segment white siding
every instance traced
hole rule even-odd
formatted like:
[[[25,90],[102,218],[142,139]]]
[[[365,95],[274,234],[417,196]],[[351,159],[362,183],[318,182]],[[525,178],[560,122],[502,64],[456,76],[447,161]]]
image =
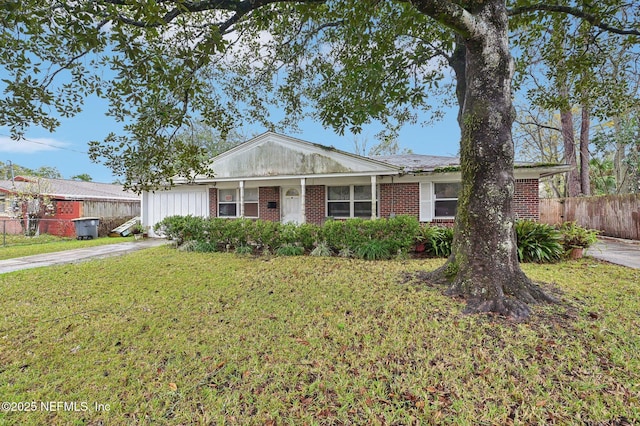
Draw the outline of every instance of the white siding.
[[[167,191],[147,192],[143,193],[142,202],[142,222],[144,226],[150,226],[151,235],[153,235],[153,226],[166,217],[177,215],[184,216],[188,215],[202,217],[209,217],[209,206],[208,187],[197,186],[195,187],[177,187]]]
[[[433,199],[433,182],[420,182],[420,222],[431,222],[433,219],[434,206]]]

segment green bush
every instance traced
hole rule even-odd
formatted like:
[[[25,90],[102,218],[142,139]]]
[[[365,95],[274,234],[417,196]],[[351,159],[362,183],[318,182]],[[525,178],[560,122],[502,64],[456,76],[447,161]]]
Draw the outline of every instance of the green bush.
[[[302,247],[291,244],[286,244],[276,249],[276,254],[279,256],[296,256],[303,255],[304,253],[304,248]]]
[[[154,225],[154,231],[160,235],[165,236],[171,240],[175,240],[178,245],[182,245],[185,241],[203,240],[206,219],[189,215],[185,216],[171,216],[167,217],[160,222]]]
[[[378,260],[387,259],[391,258],[392,252],[390,249],[391,245],[385,240],[369,240],[368,242],[360,244],[355,248],[354,252],[357,257],[366,260]]]
[[[450,227],[434,227],[435,231],[431,241],[431,246],[429,250],[434,256],[439,257],[448,257],[451,255],[453,242],[454,233],[454,229]]]
[[[526,262],[545,263],[558,261],[564,252],[562,244],[562,234],[552,226],[528,220],[516,221],[515,229],[516,233],[518,257],[520,262]]]
[[[326,242],[320,242],[316,247],[311,250],[310,254],[311,256],[322,257],[328,257],[332,256],[333,253]]]
[[[419,221],[415,217],[403,215],[387,219],[383,218],[375,220],[366,220],[359,218],[348,219],[343,221],[329,220],[319,230],[318,238],[326,242],[333,251],[339,252],[347,248],[355,253],[357,248],[367,245],[372,241],[385,241],[385,247],[392,254],[399,252],[406,252],[414,246],[420,227]]]
[[[578,225],[574,221],[563,223],[559,228],[559,230],[562,235],[562,244],[565,252],[567,252],[574,248],[587,248],[594,244],[597,240],[597,235],[599,231],[591,229],[587,229]]]
[[[282,245],[280,238],[281,228],[281,224],[282,223],[262,220],[256,220],[253,224],[253,232],[252,236],[254,242],[260,250],[273,250]]]
[[[253,252],[253,247],[249,245],[241,245],[236,247],[235,248],[235,253],[238,254],[245,255],[252,254]]]
[[[310,224],[286,224],[261,220],[213,218],[207,219],[191,216],[169,216],[153,227],[157,233],[177,242],[179,246],[192,242],[183,250],[209,252],[223,250],[249,254],[258,251],[283,255],[300,255],[306,252],[326,256],[336,253],[341,256],[375,260],[405,254],[418,243],[424,244],[426,252],[432,256],[447,257],[451,254],[454,232],[453,228],[425,225],[421,227],[417,219],[411,216],[399,216],[389,219],[367,220],[356,218],[342,221],[328,220],[321,226]],[[597,231],[585,229],[572,222],[565,223],[559,229],[532,221],[517,221],[516,228],[518,257],[521,262],[551,262],[559,260],[564,252],[574,247],[587,247],[596,241]]]

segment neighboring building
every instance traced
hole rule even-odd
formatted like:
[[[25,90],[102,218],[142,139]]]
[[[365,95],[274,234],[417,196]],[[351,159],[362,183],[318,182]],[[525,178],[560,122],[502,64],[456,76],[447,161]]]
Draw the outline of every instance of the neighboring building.
[[[422,222],[453,223],[461,177],[458,158],[407,154],[368,158],[271,132],[267,132],[212,159],[210,165],[215,177],[198,176],[190,183],[183,182],[168,190],[142,193],[142,224],[152,226],[170,215],[189,215],[205,217],[256,218],[273,221],[320,224],[328,217],[339,219],[352,217],[373,218],[412,214]],[[515,211],[518,217],[537,220],[539,215],[538,185],[540,177],[567,171],[567,166],[537,166],[530,164],[521,164],[516,167]]]
[[[132,192],[124,191],[121,185],[60,179],[55,179],[36,177],[17,176],[12,180],[0,180],[0,215],[5,221],[17,217],[24,217],[23,206],[19,206],[15,198],[16,194],[30,193],[39,194],[48,200],[49,204],[47,213],[40,222],[40,233],[71,237],[75,235],[75,228],[71,219],[82,217],[99,217],[107,228],[112,225],[140,215],[140,197]],[[12,221],[13,229],[21,224],[16,221]]]

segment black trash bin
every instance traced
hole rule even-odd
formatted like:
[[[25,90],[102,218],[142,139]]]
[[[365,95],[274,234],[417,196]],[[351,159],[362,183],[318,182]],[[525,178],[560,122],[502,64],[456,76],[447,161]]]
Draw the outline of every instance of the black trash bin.
[[[99,217],[83,217],[81,218],[72,219],[75,225],[76,237],[78,240],[98,238],[98,233]]]

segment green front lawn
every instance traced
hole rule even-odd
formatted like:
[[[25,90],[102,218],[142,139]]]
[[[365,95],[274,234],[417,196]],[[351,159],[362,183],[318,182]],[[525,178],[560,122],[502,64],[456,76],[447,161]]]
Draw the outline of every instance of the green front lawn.
[[[134,237],[106,237],[90,240],[80,240],[43,235],[38,237],[8,236],[6,237],[12,237],[11,241],[5,246],[0,245],[0,260],[10,259],[20,257],[53,252],[103,245],[120,243],[134,240]]]
[[[442,260],[417,260],[372,262],[334,258],[296,257],[242,257],[231,254],[186,253],[162,247],[114,258],[0,275],[0,400],[24,412],[0,412],[0,424],[186,425],[345,424],[603,424],[640,419],[640,272],[589,260],[551,265],[523,265],[530,277],[552,283],[549,289],[563,301],[557,306],[536,306],[530,322],[517,324],[492,316],[461,316],[462,301],[442,296],[440,288],[403,281],[404,272],[436,268]]]

